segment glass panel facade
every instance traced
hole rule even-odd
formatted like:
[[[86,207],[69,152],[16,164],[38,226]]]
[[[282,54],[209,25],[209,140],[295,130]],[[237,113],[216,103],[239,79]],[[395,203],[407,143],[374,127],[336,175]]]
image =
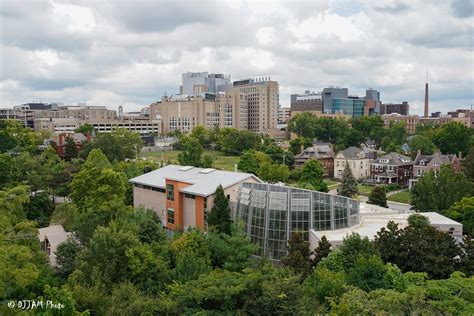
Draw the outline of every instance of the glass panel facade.
[[[292,232],[298,231],[303,233],[305,240],[309,240],[309,230],[322,231],[340,229],[359,224],[359,202],[352,199],[320,192],[268,184],[254,183],[242,183],[238,195],[236,217],[244,222],[245,230],[252,242],[260,246],[257,255],[267,257],[273,260],[280,260],[287,254],[287,242]]]

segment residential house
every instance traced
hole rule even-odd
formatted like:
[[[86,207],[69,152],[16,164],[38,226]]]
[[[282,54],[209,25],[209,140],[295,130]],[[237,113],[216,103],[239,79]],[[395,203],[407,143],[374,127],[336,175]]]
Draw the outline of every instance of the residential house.
[[[461,168],[461,155],[457,156],[454,154],[446,155],[442,154],[438,151],[431,155],[422,155],[419,150],[413,164],[413,177],[409,181],[409,188],[411,189],[418,179],[431,170],[439,171],[442,165],[451,164],[456,171],[459,171]]]
[[[382,156],[376,159],[371,162],[371,178],[379,183],[383,183],[387,184],[394,183],[404,186],[408,186],[409,180],[412,176],[413,172],[413,162],[411,158],[397,153],[393,152]]]
[[[313,146],[305,149],[299,154],[294,157],[295,161],[295,167],[302,167],[308,160],[313,159],[319,161],[324,168],[325,174],[332,177],[334,174],[334,158],[335,154],[331,143],[315,142]]]
[[[358,180],[366,178],[370,176],[370,159],[367,153],[362,149],[355,147],[350,147],[337,153],[334,160],[334,177],[338,179],[342,179],[343,171],[347,162],[350,167],[355,178]]]
[[[163,227],[172,230],[185,230],[191,227],[205,228],[207,221],[207,213],[213,206],[215,192],[218,185],[222,185],[225,193],[232,206],[236,201],[237,192],[241,182],[263,182],[253,174],[218,170],[211,168],[206,169],[189,166],[168,165],[161,168],[134,178],[129,181],[133,186],[134,207],[146,207],[154,210],[161,220]]]
[[[40,228],[38,233],[39,241],[40,241],[42,250],[48,255],[50,265],[54,267],[57,265],[56,258],[56,252],[58,245],[66,241],[70,235],[70,233],[67,233],[61,225],[53,225],[44,228]]]

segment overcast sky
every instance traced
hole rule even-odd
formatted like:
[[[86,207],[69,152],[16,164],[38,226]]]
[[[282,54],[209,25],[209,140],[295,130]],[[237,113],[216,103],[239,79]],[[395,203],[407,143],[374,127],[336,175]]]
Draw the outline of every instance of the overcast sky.
[[[468,108],[474,101],[474,55],[473,50],[474,0],[346,1],[187,1],[18,1],[0,0],[1,60],[0,107],[36,101],[76,104],[83,101],[90,105],[105,105],[113,109],[123,104],[126,110],[136,110],[160,99],[164,93],[177,93],[183,71],[205,71],[231,74],[232,79],[269,76],[280,83],[280,103],[289,107],[289,94],[310,90],[319,91],[330,85],[348,87],[350,94],[364,95],[367,87],[380,90],[382,102],[410,101],[412,114],[421,114],[424,95],[424,85],[427,69],[430,86],[430,111],[446,111],[458,108]]]

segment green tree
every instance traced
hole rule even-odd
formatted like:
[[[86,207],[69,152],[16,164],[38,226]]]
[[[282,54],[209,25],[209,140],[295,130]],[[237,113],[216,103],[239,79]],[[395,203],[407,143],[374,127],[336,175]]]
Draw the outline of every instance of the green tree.
[[[352,197],[354,195],[358,192],[357,183],[352,173],[352,171],[348,163],[346,162],[343,172],[342,177],[342,181],[340,186],[338,186],[337,190],[338,194],[344,196],[348,197]]]
[[[290,139],[289,146],[290,146],[289,150],[295,155],[296,155],[302,152],[302,148],[303,150],[305,149],[311,146],[312,146],[312,140],[308,138],[300,137],[298,137],[291,140]]]
[[[72,137],[68,137],[67,139],[66,137],[65,145],[64,160],[69,161],[74,158],[77,158],[79,152],[73,138]]]
[[[339,248],[341,252],[343,258],[345,270],[347,271],[355,266],[360,256],[364,256],[366,257],[374,255],[379,255],[373,243],[366,236],[362,238],[358,233],[352,233],[343,238],[342,244]]]
[[[388,208],[387,202],[386,191],[385,187],[381,186],[375,186],[369,195],[368,203],[378,205],[383,207]]]
[[[320,191],[327,192],[327,184],[323,180],[324,169],[322,165],[316,160],[310,159],[302,166],[301,172],[300,181],[304,183],[308,183],[312,185],[314,189]]]
[[[417,154],[418,150],[424,155],[430,155],[434,153],[436,149],[436,147],[432,140],[425,136],[421,135],[414,135],[409,144],[412,153]]]
[[[368,292],[377,289],[385,287],[384,277],[387,271],[385,266],[383,262],[378,255],[373,255],[369,256],[359,256],[356,261],[354,266],[348,274],[348,280],[350,285],[356,286]]]
[[[0,170],[3,170],[0,173],[0,190],[15,183],[21,178],[21,174],[20,169],[15,159],[7,153],[0,153]]]
[[[463,124],[456,122],[449,122],[449,123],[442,125],[439,131],[434,139],[434,143],[439,147],[442,153],[449,154],[456,154],[460,152],[464,155],[468,153],[470,148],[470,141],[472,133],[470,129]]]
[[[303,234],[300,232],[293,232],[290,239],[288,241],[288,245],[287,249],[288,253],[282,260],[283,265],[292,269],[296,273],[301,275],[303,279],[310,273],[313,266],[313,262],[311,258],[312,253],[309,247],[309,242],[305,240]]]
[[[314,251],[313,265],[315,266],[330,254],[331,250],[331,246],[332,246],[325,236],[322,236],[321,240],[318,242],[318,246],[317,247]]]
[[[202,159],[203,149],[201,145],[197,139],[189,137],[184,144],[184,151],[178,154],[178,161],[180,165],[189,166],[193,166],[200,167],[202,163]]]
[[[376,248],[380,254],[383,261],[386,262],[396,262],[399,255],[398,249],[394,245],[398,245],[401,232],[397,223],[393,221],[389,221],[386,227],[382,227],[380,231],[377,234],[374,239],[374,244]]]
[[[57,247],[56,254],[56,258],[58,271],[61,276],[65,279],[74,271],[77,266],[77,257],[79,253],[82,248],[80,244],[76,240],[72,238],[68,238],[68,240],[62,243]]]
[[[96,137],[91,146],[85,146],[82,151],[85,151],[82,156],[87,156],[89,150],[94,149],[100,149],[108,159],[110,161],[123,161],[128,158],[130,159],[134,159],[138,157],[143,146],[143,141],[138,133],[127,130],[127,129],[118,128],[109,133],[99,133]]]
[[[305,295],[309,297],[311,304],[311,308],[313,305],[313,298],[316,298],[316,300],[323,304],[328,304],[331,299],[334,299],[339,297],[346,292],[347,285],[346,284],[346,276],[344,272],[332,271],[324,267],[317,267],[306,279],[304,283],[305,290],[304,291]]]
[[[471,236],[465,235],[462,242],[461,246],[462,250],[460,258],[460,271],[461,271],[467,275],[472,277],[474,274],[474,240]]]
[[[85,135],[89,134],[93,135],[92,134],[94,131],[94,127],[90,124],[88,123],[84,123],[86,124],[83,124],[79,127],[74,130],[77,133],[81,133]]]
[[[379,132],[384,129],[384,122],[381,117],[377,115],[371,116],[365,116],[353,118],[351,124],[353,129],[360,132],[364,138],[369,138],[375,141],[376,144],[380,145],[383,134]]]
[[[40,227],[44,227],[48,226],[50,217],[54,209],[54,204],[51,198],[48,193],[44,192],[38,192],[32,196],[31,196],[30,200],[24,207],[25,212],[27,219],[36,221]]]
[[[284,182],[289,178],[290,174],[290,172],[287,166],[285,165],[279,164],[281,165],[275,164],[264,163],[260,165],[258,175],[263,180],[275,183],[276,182]]]
[[[256,158],[256,151],[252,149],[244,151],[244,152],[239,158],[238,165],[238,169],[241,171],[250,173],[257,174],[259,167],[259,163]]]
[[[474,197],[464,197],[459,201],[453,204],[448,211],[444,212],[443,214],[452,219],[461,222],[463,225],[463,232],[471,236],[474,236]]]
[[[215,227],[217,230],[219,232],[227,234],[230,234],[231,230],[230,210],[229,206],[229,202],[225,194],[223,187],[220,185],[216,188],[215,195],[214,204],[208,215],[207,221],[209,226]]]
[[[411,201],[413,209],[421,211],[434,211],[441,212],[450,208],[455,202],[459,201],[464,197],[472,195],[473,191],[473,185],[469,182],[464,174],[455,172],[451,165],[443,165],[438,173],[436,173],[432,170],[422,176],[410,191]]]
[[[462,162],[463,171],[469,180],[469,181],[474,182],[474,146],[470,151],[468,155],[466,155],[466,156]]]
[[[27,151],[33,154],[38,152],[38,146],[42,144],[43,140],[40,134],[35,133],[32,129],[24,127],[20,121],[14,120],[0,120],[0,152],[4,153],[11,150],[17,151]]]
[[[189,137],[198,140],[198,141],[202,147],[208,147],[211,143],[211,131],[207,129],[203,126],[202,125],[198,125],[194,127],[192,131],[189,135]]]
[[[288,123],[287,129],[291,132],[296,134],[300,137],[309,138],[311,139],[314,138],[314,133],[316,118],[312,113],[308,112],[304,112],[296,115],[292,117]]]

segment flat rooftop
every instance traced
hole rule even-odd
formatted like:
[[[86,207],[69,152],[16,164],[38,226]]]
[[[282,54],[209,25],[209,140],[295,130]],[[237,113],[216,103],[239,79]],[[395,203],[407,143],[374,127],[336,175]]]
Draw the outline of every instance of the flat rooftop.
[[[130,179],[129,182],[134,184],[138,184],[165,189],[167,179],[187,183],[190,185],[180,189],[180,192],[192,194],[200,196],[208,196],[213,194],[220,183],[224,189],[241,182],[250,178],[255,178],[258,182],[262,182],[255,175],[248,173],[226,171],[213,169],[214,168],[199,168],[190,166],[169,165],[134,178]]]

